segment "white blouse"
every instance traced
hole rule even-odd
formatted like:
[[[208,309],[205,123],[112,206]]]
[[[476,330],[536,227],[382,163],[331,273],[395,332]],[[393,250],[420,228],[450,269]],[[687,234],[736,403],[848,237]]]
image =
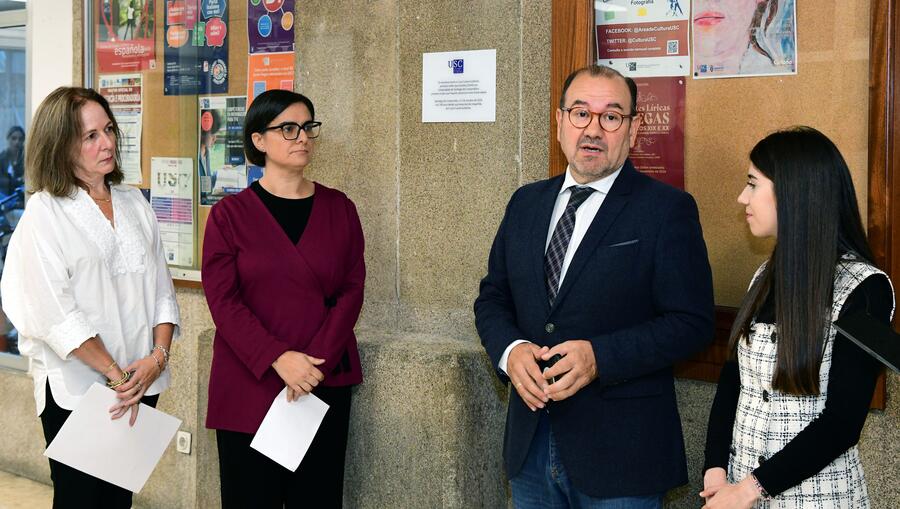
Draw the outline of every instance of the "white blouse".
[[[19,352],[30,357],[38,416],[42,413],[45,403],[45,386],[48,380],[54,400],[64,409],[74,409],[81,397],[94,382],[105,383],[105,377],[70,354],[85,341],[98,334],[108,352],[121,368],[150,354],[153,344],[153,328],[159,323],[175,324],[174,340],[179,334],[180,316],[173,285],[164,255],[155,215],[139,190],[125,184],[110,187],[115,229],[86,192],[79,188],[74,197],[56,197],[41,191],[31,197],[10,241],[0,287],[3,310],[19,332]],[[168,369],[146,391],[147,395],[160,394],[170,383]]]

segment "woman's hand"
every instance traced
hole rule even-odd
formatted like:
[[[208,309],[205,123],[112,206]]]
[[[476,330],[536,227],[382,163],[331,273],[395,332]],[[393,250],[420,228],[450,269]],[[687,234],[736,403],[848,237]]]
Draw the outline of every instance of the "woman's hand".
[[[722,487],[728,484],[727,479],[727,473],[725,469],[720,467],[715,467],[707,470],[704,475],[704,489],[700,494],[700,496],[705,498],[707,501]]]
[[[296,401],[299,397],[310,393],[325,377],[317,367],[326,361],[300,352],[292,351],[286,351],[272,365],[276,372],[280,376],[287,386],[287,401]]]
[[[114,389],[120,401],[110,409],[112,419],[119,419],[130,407],[131,415],[128,425],[133,426],[136,421],[140,400],[148,388],[154,383],[161,373],[160,367],[152,355],[134,361],[123,370],[133,372],[129,381]]]
[[[706,489],[700,493],[700,496],[706,498],[706,503],[702,509],[750,509],[761,495],[750,475],[740,482],[736,484],[731,484],[727,483],[716,488]]]

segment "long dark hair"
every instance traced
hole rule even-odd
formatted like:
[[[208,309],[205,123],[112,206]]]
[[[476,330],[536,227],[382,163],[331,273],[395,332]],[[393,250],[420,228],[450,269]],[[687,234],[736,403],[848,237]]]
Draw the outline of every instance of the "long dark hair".
[[[813,128],[800,126],[776,132],[761,140],[750,153],[751,164],[774,183],[777,215],[777,243],[763,271],[744,298],[731,331],[729,347],[733,355],[740,338],[748,336],[750,323],[772,291],[778,337],[776,366],[772,382],[773,388],[788,393],[803,395],[819,394],[819,371],[831,318],[835,266],[841,255],[849,253],[872,264],[873,257],[864,232],[852,180],[846,163],[835,145],[824,135]]]

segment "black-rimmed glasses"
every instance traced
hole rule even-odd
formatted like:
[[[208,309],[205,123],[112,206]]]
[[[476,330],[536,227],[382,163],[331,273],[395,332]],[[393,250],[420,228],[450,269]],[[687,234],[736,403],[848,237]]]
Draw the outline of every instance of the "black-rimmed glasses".
[[[581,129],[585,128],[592,122],[594,115],[598,116],[600,128],[607,132],[615,132],[620,128],[623,123],[625,118],[634,118],[639,114],[624,114],[614,111],[607,111],[599,113],[592,112],[586,108],[578,106],[567,108],[561,108],[561,111],[568,112],[569,120],[574,127]]]
[[[299,137],[301,130],[306,132],[307,138],[312,139],[317,138],[319,135],[322,123],[317,121],[308,121],[301,125],[295,122],[284,122],[278,125],[267,127],[262,131],[266,131],[279,129],[284,139],[288,141],[296,140]]]

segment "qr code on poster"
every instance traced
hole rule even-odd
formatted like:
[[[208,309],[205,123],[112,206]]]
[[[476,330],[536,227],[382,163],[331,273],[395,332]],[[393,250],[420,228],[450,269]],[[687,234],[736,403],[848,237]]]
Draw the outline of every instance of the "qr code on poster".
[[[667,55],[677,55],[679,52],[679,40],[671,40],[667,42]]]
[[[637,69],[637,63],[635,62],[628,62],[627,65],[627,70],[630,72],[635,72]]]

